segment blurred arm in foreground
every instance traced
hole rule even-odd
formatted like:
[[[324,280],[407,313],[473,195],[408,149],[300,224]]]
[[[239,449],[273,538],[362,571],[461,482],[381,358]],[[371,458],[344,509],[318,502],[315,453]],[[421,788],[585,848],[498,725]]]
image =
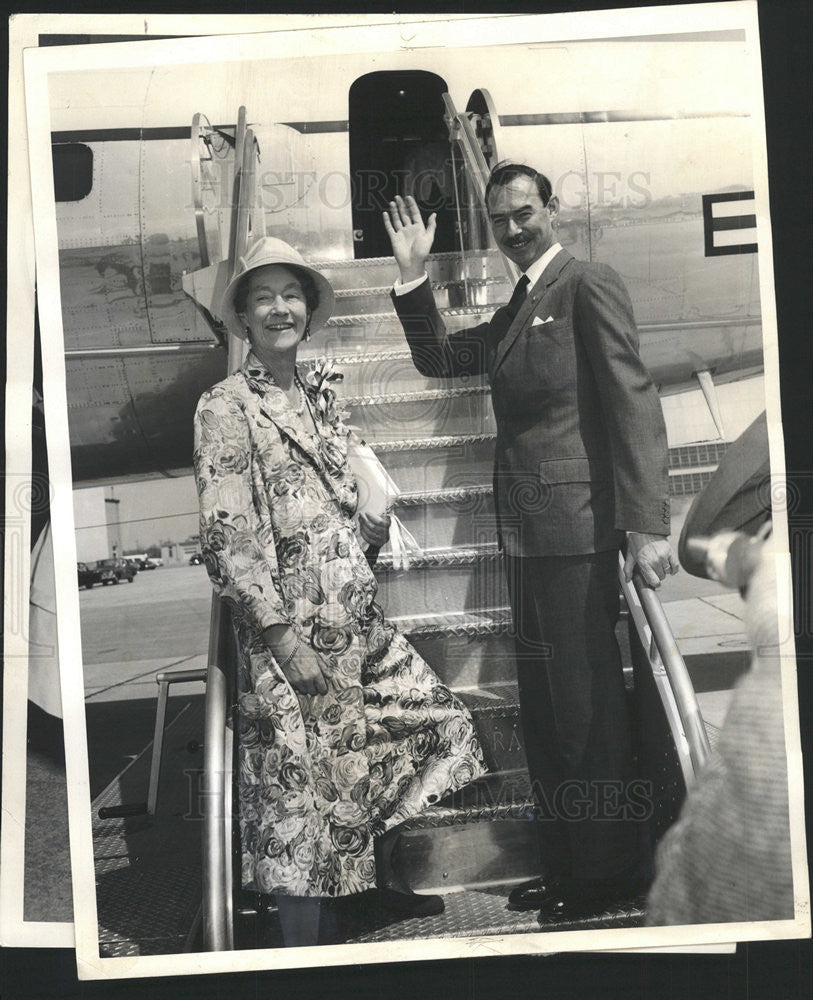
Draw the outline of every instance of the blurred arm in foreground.
[[[777,622],[776,552],[770,537],[767,436],[764,414],[730,448],[708,487],[693,505],[680,540],[681,562],[690,573],[710,577],[740,591],[746,601],[744,617],[753,653],[750,668],[735,690],[716,751],[690,791],[679,818],[658,846],[655,881],[649,895],[647,922],[652,925],[790,919],[794,910],[790,848],[788,788]]]

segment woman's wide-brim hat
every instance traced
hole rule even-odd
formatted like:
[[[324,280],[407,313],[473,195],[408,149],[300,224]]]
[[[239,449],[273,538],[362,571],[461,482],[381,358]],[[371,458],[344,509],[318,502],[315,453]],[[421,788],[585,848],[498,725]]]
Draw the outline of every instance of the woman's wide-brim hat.
[[[318,303],[310,318],[310,329],[311,333],[323,327],[332,314],[335,300],[332,286],[322,273],[309,266],[298,251],[285,241],[271,237],[262,237],[255,241],[237,261],[234,276],[225,289],[221,301],[220,317],[233,335],[245,339],[247,334],[245,322],[240,320],[234,306],[234,300],[238,289],[248,273],[260,267],[274,264],[287,266],[307,273],[313,281],[317,291]]]

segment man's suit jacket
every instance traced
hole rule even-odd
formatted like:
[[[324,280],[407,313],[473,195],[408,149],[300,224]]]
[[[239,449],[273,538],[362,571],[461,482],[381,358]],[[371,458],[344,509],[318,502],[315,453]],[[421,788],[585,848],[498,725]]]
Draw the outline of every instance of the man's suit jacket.
[[[638,337],[629,296],[619,276],[604,264],[580,262],[564,249],[558,253],[529,292],[513,321],[504,306],[489,321],[448,335],[427,282],[393,299],[418,371],[427,376],[489,375],[498,433],[495,457],[495,501],[502,544],[509,555],[537,556],[585,554],[619,547],[625,529],[667,535],[670,525],[666,433],[658,395],[638,352]]]

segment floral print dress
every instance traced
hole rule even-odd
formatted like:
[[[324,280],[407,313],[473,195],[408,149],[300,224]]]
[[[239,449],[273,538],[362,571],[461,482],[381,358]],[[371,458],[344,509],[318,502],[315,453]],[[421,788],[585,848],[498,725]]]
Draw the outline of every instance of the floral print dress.
[[[241,369],[203,394],[196,410],[194,464],[200,505],[201,551],[214,588],[230,605],[238,642],[239,807],[244,888],[300,896],[337,896],[361,892],[375,886],[374,838],[485,772],[485,765],[469,713],[389,621],[375,602],[377,583],[358,542],[353,519],[358,501],[358,489],[347,462],[347,433],[326,380],[309,376],[307,394],[318,432],[313,436],[257,357],[250,353]],[[284,622],[321,654],[330,671],[327,695],[300,695],[292,688],[260,636],[265,627]]]

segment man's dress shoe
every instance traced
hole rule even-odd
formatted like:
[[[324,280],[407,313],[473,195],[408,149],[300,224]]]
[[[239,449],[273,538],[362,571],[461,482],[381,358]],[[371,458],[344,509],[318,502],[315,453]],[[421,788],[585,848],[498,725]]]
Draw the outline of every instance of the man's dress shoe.
[[[538,910],[541,906],[552,894],[556,894],[562,877],[551,874],[539,876],[522,883],[512,889],[508,897],[507,909],[514,911]]]
[[[647,891],[646,881],[637,875],[626,874],[604,879],[587,879],[565,878],[557,880],[551,891],[540,904],[539,921],[541,925],[582,920],[597,916],[606,910],[624,903],[631,903]]]

